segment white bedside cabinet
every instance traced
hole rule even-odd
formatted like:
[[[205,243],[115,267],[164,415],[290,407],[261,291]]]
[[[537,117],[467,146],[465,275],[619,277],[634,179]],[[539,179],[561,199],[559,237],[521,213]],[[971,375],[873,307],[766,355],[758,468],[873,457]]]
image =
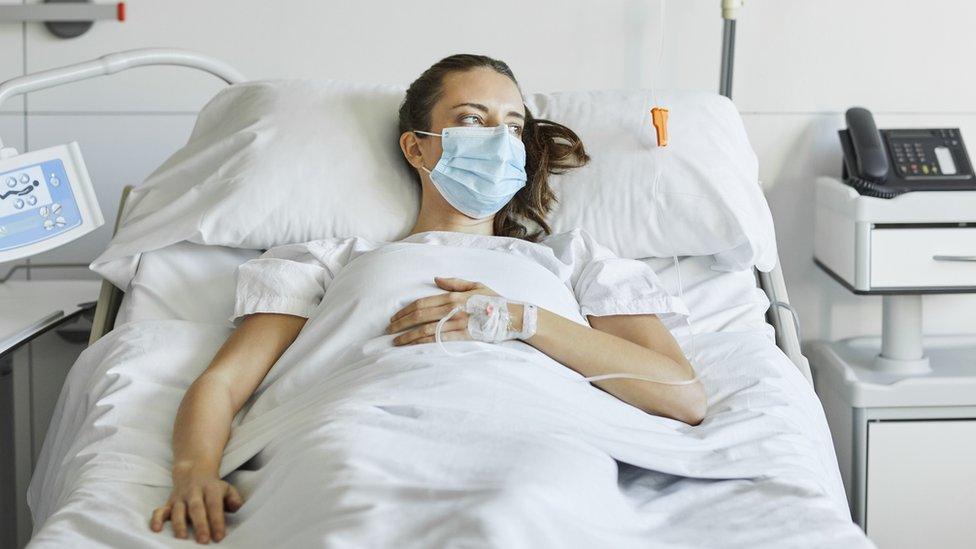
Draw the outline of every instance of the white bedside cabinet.
[[[854,519],[880,549],[919,548],[976,548],[976,337],[924,337],[924,347],[931,371],[909,376],[880,372],[875,361],[881,347],[881,338],[856,338],[835,342],[812,343],[808,353],[816,387],[827,416]]]

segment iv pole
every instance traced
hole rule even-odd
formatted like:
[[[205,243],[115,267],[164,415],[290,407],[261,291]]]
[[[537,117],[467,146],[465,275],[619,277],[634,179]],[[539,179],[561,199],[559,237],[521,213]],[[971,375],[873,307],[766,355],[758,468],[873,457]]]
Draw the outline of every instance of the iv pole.
[[[771,306],[767,314],[777,336],[777,344],[786,352],[812,385],[812,377],[807,359],[802,354],[799,344],[801,332],[799,315],[789,302],[781,267],[778,263],[773,271],[766,273],[757,271],[760,285],[768,296]],[[736,27],[736,21],[739,9],[743,6],[743,0],[722,0],[723,31],[719,91],[721,95],[731,99]],[[780,336],[787,327],[782,318],[781,309],[786,309],[792,316],[792,330],[795,335],[794,339]]]
[[[738,11],[743,5],[743,0],[722,0],[723,35],[722,44],[721,67],[719,89],[720,94],[731,99],[734,56],[736,24],[736,20]]]

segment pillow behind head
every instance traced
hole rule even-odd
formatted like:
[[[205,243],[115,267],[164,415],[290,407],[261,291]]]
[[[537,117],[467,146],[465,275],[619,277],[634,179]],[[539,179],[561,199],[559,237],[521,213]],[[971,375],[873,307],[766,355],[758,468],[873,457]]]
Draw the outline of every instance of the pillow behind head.
[[[661,91],[656,94],[659,104],[669,108],[669,145],[659,148],[649,112],[655,104],[651,92],[638,90],[536,94],[527,98],[527,104],[537,117],[553,119],[575,130],[592,158],[586,166],[550,178],[560,202],[550,215],[553,231],[562,232],[581,226],[620,256],[634,258],[713,255],[719,270],[740,270],[756,266],[768,272],[776,265],[776,248],[771,214],[758,182],[758,164],[739,115],[731,101],[714,93]]]
[[[329,80],[277,80],[250,82],[229,87],[218,94],[201,111],[189,141],[130,194],[119,230],[106,251],[93,262],[91,268],[123,289],[129,286],[138,254],[180,242],[257,249],[330,237],[360,236],[379,241],[400,239],[411,229],[419,210],[419,187],[411,177],[398,145],[397,111],[405,90],[400,87],[343,83]],[[538,116],[560,122],[579,132],[593,160],[589,165],[551,178],[559,203],[549,218],[555,232],[581,227],[623,257],[713,255],[724,268],[773,267],[775,260],[771,218],[756,179],[755,159],[732,103],[711,93],[658,93],[671,108],[671,146],[657,150],[649,120],[648,92],[629,92],[582,92],[528,96],[527,105]]]

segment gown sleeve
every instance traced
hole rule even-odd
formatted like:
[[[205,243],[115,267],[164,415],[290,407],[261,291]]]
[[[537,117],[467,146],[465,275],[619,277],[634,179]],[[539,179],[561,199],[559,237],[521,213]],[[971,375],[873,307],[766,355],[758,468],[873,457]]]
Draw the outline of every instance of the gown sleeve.
[[[573,231],[573,237],[565,242],[567,249],[562,252],[574,264],[570,283],[584,316],[629,315],[653,314],[660,315],[675,314],[687,316],[689,312],[684,302],[679,298],[670,294],[651,267],[642,261],[617,257],[610,249],[598,243],[585,230]]]
[[[284,245],[270,249],[257,258],[247,261],[238,268],[235,306],[231,320],[237,325],[245,315],[257,313],[276,313],[293,315],[308,318],[321,301],[328,285],[332,279],[332,273],[321,260],[319,254],[313,254],[310,248],[314,243]]]

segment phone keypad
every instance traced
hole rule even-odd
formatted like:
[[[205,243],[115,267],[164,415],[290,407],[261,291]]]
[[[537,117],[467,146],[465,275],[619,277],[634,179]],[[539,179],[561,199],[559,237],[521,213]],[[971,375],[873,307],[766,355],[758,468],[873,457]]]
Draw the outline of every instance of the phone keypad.
[[[930,156],[921,142],[903,141],[900,140],[891,142],[891,146],[896,166],[902,175],[939,175],[938,165]]]

